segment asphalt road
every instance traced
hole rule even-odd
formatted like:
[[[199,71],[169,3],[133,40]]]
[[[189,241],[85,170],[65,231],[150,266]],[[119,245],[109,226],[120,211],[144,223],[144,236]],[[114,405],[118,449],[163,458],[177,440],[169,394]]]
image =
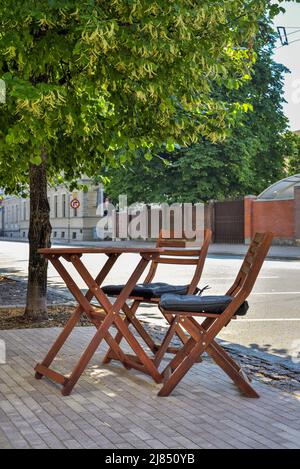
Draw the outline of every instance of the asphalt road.
[[[263,267],[258,280],[249,300],[250,308],[246,316],[230,323],[228,327],[223,331],[220,337],[227,341],[286,358],[300,357],[300,261],[272,260],[267,260]],[[200,286],[211,285],[210,294],[224,294],[233,282],[241,263],[241,258],[220,255],[208,257]],[[0,240],[0,274],[11,274],[26,278],[28,254],[28,245],[24,243],[6,242]],[[138,261],[138,256],[129,254],[122,256],[110,274],[106,283],[122,283],[126,281],[133,270]],[[186,284],[191,279],[192,271],[190,267],[166,266],[160,266],[157,278],[158,281],[164,281],[174,284]],[[83,260],[95,277],[104,262],[104,255],[84,255]],[[160,314],[156,307],[146,305],[141,309],[141,313],[145,319],[158,323],[162,322]],[[65,290],[64,284],[55,270],[50,265],[49,270],[49,286]],[[78,275],[74,275],[80,287],[86,287]]]

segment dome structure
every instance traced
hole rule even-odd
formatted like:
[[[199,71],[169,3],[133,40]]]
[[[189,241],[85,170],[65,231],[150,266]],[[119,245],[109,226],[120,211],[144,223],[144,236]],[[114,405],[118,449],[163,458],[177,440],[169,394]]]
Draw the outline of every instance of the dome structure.
[[[300,174],[295,174],[297,175],[287,177],[275,183],[261,193],[257,198],[257,200],[294,200],[294,186],[300,186]]]

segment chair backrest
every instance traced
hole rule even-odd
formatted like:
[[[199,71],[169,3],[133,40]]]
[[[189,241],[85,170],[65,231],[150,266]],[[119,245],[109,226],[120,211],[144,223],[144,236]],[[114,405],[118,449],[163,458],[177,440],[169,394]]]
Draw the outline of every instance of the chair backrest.
[[[189,287],[188,293],[191,294],[195,293],[201,277],[204,265],[212,235],[211,230],[207,229],[204,232],[204,237],[203,242],[199,247],[187,248],[186,247],[188,240],[183,238],[179,239],[173,233],[171,238],[169,233],[165,232],[162,230],[156,244],[157,247],[164,248],[165,252],[155,259],[151,264],[150,270],[145,280],[145,283],[151,283],[156,273],[159,264],[191,265],[195,265],[195,271]]]
[[[252,290],[256,280],[272,242],[273,238],[273,233],[269,232],[264,233],[256,233],[253,238],[239,272],[232,286],[226,294],[235,297],[239,296],[244,300],[248,297]]]

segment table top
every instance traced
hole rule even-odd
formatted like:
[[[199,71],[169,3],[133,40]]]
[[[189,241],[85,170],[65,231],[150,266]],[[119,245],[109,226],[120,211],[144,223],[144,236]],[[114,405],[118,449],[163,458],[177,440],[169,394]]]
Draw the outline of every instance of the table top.
[[[146,248],[122,247],[115,247],[111,246],[112,247],[72,247],[54,248],[56,247],[39,249],[38,252],[45,255],[54,254],[59,254],[63,255],[68,254],[103,254],[121,254],[125,253],[140,254],[159,254],[164,252],[164,248],[156,248],[152,247]]]

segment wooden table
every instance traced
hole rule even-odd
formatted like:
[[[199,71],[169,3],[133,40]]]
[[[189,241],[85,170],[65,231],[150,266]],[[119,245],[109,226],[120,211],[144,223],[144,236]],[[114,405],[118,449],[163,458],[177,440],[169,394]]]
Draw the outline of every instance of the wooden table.
[[[90,361],[102,341],[105,340],[115,355],[126,368],[134,368],[149,374],[158,383],[162,382],[162,376],[153,362],[148,356],[130,330],[128,322],[122,318],[120,312],[149,263],[162,253],[164,249],[156,248],[129,248],[113,247],[97,248],[76,247],[72,248],[58,248],[40,249],[39,253],[45,256],[53,265],[64,281],[67,287],[77,301],[78,305],[57,339],[42,362],[35,367],[36,378],[40,379],[45,376],[61,385],[63,395],[69,395]],[[84,313],[92,324],[96,327],[97,331],[70,375],[67,377],[53,370],[50,366]],[[119,257],[124,254],[138,254],[141,258],[120,294],[112,304],[101,288],[104,281]],[[106,262],[95,279],[81,260],[82,254],[101,254],[107,256]],[[62,262],[62,260],[69,262],[75,269],[88,287],[88,292],[84,295]],[[112,336],[109,331],[112,326],[116,328],[132,349],[134,355],[125,354],[118,343]],[[95,297],[104,312],[97,312],[91,302]],[[138,327],[137,332],[142,331]]]

